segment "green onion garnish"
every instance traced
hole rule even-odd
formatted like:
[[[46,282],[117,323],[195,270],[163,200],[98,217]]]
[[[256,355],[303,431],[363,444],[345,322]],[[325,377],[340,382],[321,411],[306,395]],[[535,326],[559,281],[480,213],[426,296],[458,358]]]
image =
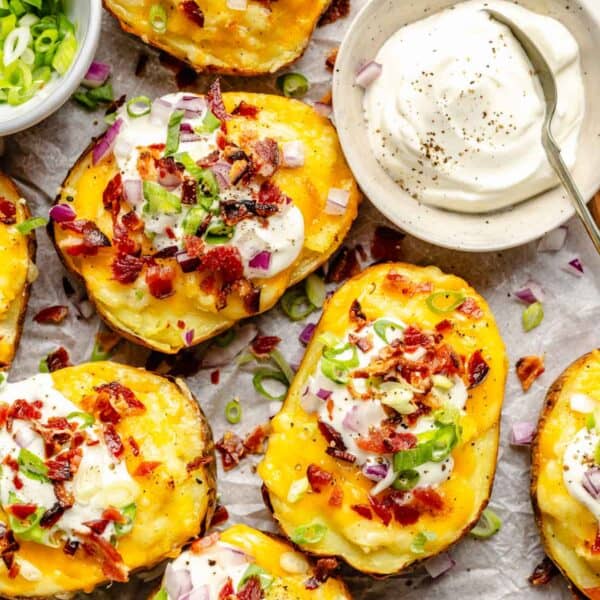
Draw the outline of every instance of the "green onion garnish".
[[[270,357],[276,364],[279,368],[287,380],[290,385],[294,377],[294,373],[289,364],[278,349],[276,349],[271,352]]]
[[[314,307],[319,308],[323,307],[326,297],[326,292],[325,283],[323,279],[314,273],[309,275],[305,281],[305,289],[308,299]]]
[[[470,531],[470,535],[476,538],[485,539],[493,536],[499,531],[502,525],[502,521],[498,515],[490,508],[486,508],[483,512],[476,526]]]
[[[415,554],[421,554],[425,553],[425,546],[427,542],[435,540],[437,536],[434,532],[422,531],[415,535],[411,544],[410,547],[411,552]]]
[[[394,481],[393,485],[394,489],[405,491],[408,491],[414,488],[417,484],[420,478],[418,471],[410,469],[399,473],[398,478]]]
[[[146,204],[144,206],[144,210],[151,214],[163,213],[168,214],[176,214],[181,212],[181,201],[180,197],[168,191],[158,183],[150,181],[143,181],[143,195],[146,200]]]
[[[48,220],[42,217],[32,217],[16,225],[16,229],[23,235],[28,235],[37,228],[44,226],[48,223]]]
[[[181,110],[175,110],[171,115],[169,119],[165,152],[165,156],[170,156],[178,152],[180,141],[180,126],[185,113]]]
[[[145,96],[138,96],[128,101],[127,105],[127,109],[128,115],[134,118],[138,118],[145,115],[151,113],[152,103],[149,97]]]
[[[426,299],[427,306],[434,312],[438,314],[444,314],[452,312],[457,308],[465,301],[466,297],[465,293],[449,290],[435,292]]]
[[[195,133],[200,134],[212,133],[221,126],[221,121],[216,117],[212,111],[208,110],[205,115],[201,124],[194,129]]]
[[[95,421],[94,416],[90,413],[85,412],[81,411],[76,411],[69,413],[66,417],[67,420],[71,420],[75,419],[81,422],[81,428],[86,428],[94,425]]]
[[[258,577],[260,583],[263,590],[267,589],[273,584],[274,577],[271,575],[264,569],[256,564],[250,564],[247,568],[239,582],[237,587],[238,591],[242,589],[248,580],[253,577]]]
[[[126,519],[125,523],[114,523],[115,533],[116,537],[121,537],[127,534],[132,530],[137,511],[137,507],[135,503],[132,503],[121,508],[120,511]]]
[[[358,351],[357,347],[347,342],[346,344],[333,347],[325,347],[323,350],[323,357],[325,358],[335,365],[342,368],[347,369],[353,368],[359,365]]]
[[[47,477],[48,472],[48,468],[40,457],[25,448],[21,448],[18,457],[18,462],[20,469],[26,477],[30,479],[45,482],[49,481]]]
[[[315,311],[315,306],[311,303],[306,294],[305,291],[298,287],[288,289],[281,299],[280,305],[285,314],[293,321],[298,321],[303,319]]]
[[[316,522],[309,524],[300,526],[296,528],[290,536],[292,541],[297,544],[316,544],[323,540],[328,530],[326,526]]]
[[[287,391],[289,385],[287,377],[282,372],[267,368],[259,368],[254,372],[253,379],[253,385],[256,391],[264,397],[273,401],[281,401],[285,399]],[[265,388],[263,382],[266,380],[270,380],[278,382],[284,386],[285,386],[285,391],[279,395],[273,395]]]
[[[389,320],[383,319],[378,319],[373,325],[374,331],[382,340],[388,344],[392,341],[388,336],[388,330],[400,332],[404,330],[403,326],[395,322]]]
[[[165,33],[167,28],[168,19],[166,9],[160,4],[154,4],[150,7],[149,20],[152,28],[155,32],[160,33]]]
[[[236,424],[240,422],[242,417],[242,409],[239,401],[234,399],[226,404],[225,409],[225,416],[227,420],[230,424]]]
[[[69,32],[65,36],[59,45],[52,61],[52,67],[61,75],[65,75],[72,63],[77,51],[77,41],[74,35]]]
[[[348,370],[339,365],[332,362],[328,359],[322,356],[320,363],[321,363],[321,370],[323,374],[331,380],[337,383],[345,385],[349,382]]]
[[[286,97],[301,98],[307,93],[310,87],[308,80],[305,76],[299,73],[287,73],[277,78],[277,85]]]
[[[543,305],[539,302],[535,302],[524,309],[522,316],[523,329],[527,332],[535,328],[540,325],[543,319],[544,315]]]
[[[195,206],[190,208],[183,221],[182,226],[185,235],[191,236],[196,235],[200,226],[207,215],[207,213],[201,206]]]
[[[208,244],[222,244],[232,239],[235,232],[235,228],[226,224],[219,220],[213,220],[207,229],[204,239]]]

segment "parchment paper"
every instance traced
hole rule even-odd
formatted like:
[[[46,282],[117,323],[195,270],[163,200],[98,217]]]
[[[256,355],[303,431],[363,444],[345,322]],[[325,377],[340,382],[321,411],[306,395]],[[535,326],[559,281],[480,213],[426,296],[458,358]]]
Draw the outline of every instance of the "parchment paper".
[[[576,358],[600,344],[600,331],[597,326],[600,316],[600,262],[578,221],[570,221],[566,247],[554,254],[537,254],[536,243],[505,252],[475,255],[439,249],[408,236],[403,241],[404,261],[420,264],[432,264],[466,278],[490,302],[506,343],[511,367],[505,399],[499,463],[491,505],[505,521],[499,534],[486,542],[467,538],[450,551],[458,566],[433,582],[422,571],[406,577],[378,581],[344,570],[354,596],[366,600],[382,599],[453,598],[498,600],[502,598],[570,598],[568,591],[560,577],[542,589],[532,589],[526,579],[543,556],[529,503],[529,460],[527,450],[509,447],[508,436],[512,422],[536,419],[548,384]],[[35,214],[46,215],[51,201],[68,170],[91,139],[105,128],[102,110],[90,115],[71,101],[56,114],[39,126],[7,139],[3,168],[19,182]],[[55,304],[71,304],[63,292],[62,280],[65,272],[43,230],[38,230],[38,265],[41,273],[34,285],[20,349],[10,376],[13,381],[36,373],[40,359],[60,345],[66,346],[74,363],[88,360],[100,321],[95,316],[88,320],[80,319],[72,305],[67,322],[58,327],[36,325],[31,319],[39,309]],[[105,14],[98,58],[112,64],[115,94],[155,96],[175,90],[174,73],[160,65],[157,53],[120,31],[114,20]],[[242,423],[234,428],[241,436],[269,418],[270,404],[252,390],[249,371],[231,367],[222,369],[220,385],[211,385],[207,369],[188,379],[188,383],[206,411],[217,439],[229,427],[222,412],[226,402],[239,395],[244,411]],[[227,474],[220,472],[219,489],[222,503],[228,508],[231,522],[241,521],[271,530],[275,527],[263,504],[259,490],[259,481],[252,468],[258,461],[249,459]],[[330,75],[324,67],[325,57],[339,42],[350,17],[318,30],[304,58],[294,69],[305,73],[313,83],[310,97],[317,100],[330,86]],[[282,337],[282,351],[290,363],[298,363],[304,349],[296,339],[305,323],[291,323],[277,308],[254,320],[263,333]],[[531,277],[544,286],[547,295],[544,322],[527,335],[521,329],[522,306],[510,294]],[[525,354],[546,354],[546,373],[524,395],[514,373],[515,361]],[[386,222],[366,200],[347,243],[351,245],[369,238],[375,225]],[[143,599],[149,584],[136,579],[126,586],[115,586],[95,593],[94,597]],[[223,89],[274,90],[273,78],[242,79],[225,78]],[[125,343],[115,358],[134,364],[144,364],[147,352]],[[585,277],[576,278],[560,268],[577,255],[585,266]],[[151,55],[143,77],[135,77],[134,72],[140,51]],[[201,77],[192,89],[204,92],[210,79]],[[356,13],[365,0],[352,0],[352,14]],[[313,314],[306,320],[315,322],[319,315]]]

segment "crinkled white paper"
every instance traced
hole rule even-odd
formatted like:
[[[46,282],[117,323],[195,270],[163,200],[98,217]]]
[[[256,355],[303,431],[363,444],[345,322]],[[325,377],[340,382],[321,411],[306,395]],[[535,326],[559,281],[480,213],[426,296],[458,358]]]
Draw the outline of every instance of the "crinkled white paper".
[[[356,598],[377,600],[449,598],[498,600],[502,598],[570,598],[566,587],[559,577],[542,589],[532,589],[526,579],[543,556],[529,501],[529,459],[527,450],[510,447],[507,440],[512,422],[536,419],[548,385],[571,361],[600,344],[600,261],[578,221],[570,221],[566,247],[557,253],[538,254],[535,244],[504,252],[477,255],[444,250],[407,236],[403,243],[404,261],[420,264],[433,264],[467,279],[490,302],[507,345],[510,369],[505,401],[498,470],[491,504],[504,520],[502,531],[489,541],[464,540],[450,551],[458,565],[449,573],[432,582],[422,571],[410,576],[378,581],[345,570],[345,575]],[[102,110],[91,115],[71,102],[43,124],[7,139],[4,169],[19,182],[35,214],[46,215],[50,203],[68,170],[92,138],[104,129]],[[39,326],[31,320],[39,309],[55,304],[71,304],[61,286],[65,272],[43,230],[38,231],[39,279],[35,282],[20,349],[11,374],[13,380],[36,373],[40,359],[61,344],[69,350],[73,363],[85,361],[90,355],[99,319],[81,320],[72,305],[67,322],[60,326]],[[106,14],[98,59],[111,63],[114,72],[112,80],[116,95],[160,95],[175,90],[174,73],[160,65],[156,52],[121,32],[115,21]],[[211,385],[208,369],[187,380],[206,412],[217,439],[230,427],[224,417],[224,406],[233,396],[239,396],[244,410],[242,422],[234,428],[241,436],[269,418],[270,404],[252,390],[250,370],[231,367],[222,369],[219,385]],[[219,493],[233,521],[242,521],[261,528],[275,527],[261,499],[259,478],[252,472],[257,460],[248,460],[227,474],[220,472]],[[313,83],[311,98],[317,99],[330,88],[330,75],[323,65],[327,54],[337,45],[350,21],[349,17],[317,31],[303,60],[294,68],[306,74]],[[511,293],[532,277],[546,289],[545,319],[537,329],[525,335],[520,324],[523,306],[514,300]],[[290,363],[298,363],[304,349],[296,339],[304,324],[289,322],[278,308],[254,320],[264,334],[279,335],[284,341],[281,349]],[[525,395],[514,373],[515,361],[525,354],[545,354],[546,372]],[[386,222],[366,200],[347,243],[368,239],[375,225]],[[150,584],[137,581],[96,592],[95,597],[144,599]],[[272,91],[275,78],[224,78],[224,90]],[[117,359],[143,365],[148,352],[124,343]],[[578,279],[560,268],[577,255],[585,267],[585,276]],[[140,52],[148,52],[151,56],[142,78],[133,75]],[[205,91],[210,79],[201,77],[193,89]],[[352,0],[354,15],[365,0]],[[306,320],[314,322],[319,315],[314,314]]]

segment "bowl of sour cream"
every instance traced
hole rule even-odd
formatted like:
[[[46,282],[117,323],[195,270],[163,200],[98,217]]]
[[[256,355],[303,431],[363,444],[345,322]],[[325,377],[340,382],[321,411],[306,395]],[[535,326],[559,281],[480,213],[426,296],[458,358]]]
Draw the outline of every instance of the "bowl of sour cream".
[[[565,222],[575,213],[547,160],[540,138],[545,106],[540,83],[522,48],[506,27],[488,16],[487,7],[505,14],[532,37],[545,56],[557,80],[559,103],[552,130],[583,194],[590,199],[600,186],[600,104],[595,101],[600,91],[600,4],[593,0],[580,0],[569,7],[559,0],[467,0],[459,3],[454,0],[371,0],[355,18],[340,48],[334,76],[333,101],[336,124],[345,155],[361,187],[378,209],[402,229],[422,239],[441,246],[468,251],[488,251],[517,246],[537,238]]]

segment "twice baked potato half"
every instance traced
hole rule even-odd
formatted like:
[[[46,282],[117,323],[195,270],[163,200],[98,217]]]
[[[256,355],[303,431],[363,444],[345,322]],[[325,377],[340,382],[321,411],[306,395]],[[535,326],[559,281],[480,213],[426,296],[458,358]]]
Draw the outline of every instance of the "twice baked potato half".
[[[507,368],[504,345],[486,302],[461,279],[432,267],[423,268],[404,264],[384,264],[370,268],[347,282],[329,300],[281,411],[273,420],[267,453],[258,468],[275,517],[285,534],[302,549],[316,555],[336,555],[363,572],[375,575],[395,575],[416,561],[438,554],[471,530],[488,502],[495,473],[501,411]]]
[[[35,236],[33,231],[20,232],[18,226],[23,224],[30,216],[25,201],[12,181],[5,175],[0,172],[0,370],[8,369],[16,353],[26,311],[30,285],[30,272],[35,256]]]
[[[50,230],[66,265],[84,279],[91,300],[109,325],[133,341],[169,354],[212,337],[245,317],[270,309],[288,288],[322,265],[338,248],[356,216],[359,197],[357,186],[344,160],[335,131],[328,120],[303,103],[278,96],[243,93],[221,94],[217,81],[205,97],[176,93],[155,101],[135,100],[120,109],[116,122],[99,143],[84,154],[67,177],[52,211],[54,222]]]
[[[567,368],[549,389],[540,417],[532,448],[531,494],[534,511],[546,553],[568,580],[570,585],[586,597],[595,600],[600,599],[600,537],[599,530],[600,508],[600,350],[596,349],[578,359]]]
[[[97,585],[111,581],[126,581],[132,571],[151,567],[167,557],[176,556],[184,544],[197,535],[202,535],[213,514],[216,496],[213,446],[210,429],[200,409],[183,382],[168,379],[143,370],[108,362],[96,362],[68,368],[15,383],[4,383],[0,389],[0,451],[3,459],[0,475],[0,553],[7,568],[0,571],[0,595],[5,598],[48,597],[79,591],[89,592]]]
[[[214,533],[193,543],[191,547],[168,565],[159,591],[151,596],[151,600],[176,600],[189,593],[191,597],[206,600],[218,600],[231,597],[258,600],[271,600],[292,599],[343,600],[352,598],[342,581],[331,577],[325,567],[311,564],[304,555],[283,540],[244,525],[235,525],[219,533]]]
[[[123,30],[139,37],[144,41],[188,63],[196,70],[248,76],[273,73],[298,59],[306,48],[319,19],[330,4],[332,0],[276,0],[248,0],[246,8],[232,8],[226,0],[208,0],[198,1],[164,0],[157,2],[150,0],[104,0],[104,5],[118,20]]]

